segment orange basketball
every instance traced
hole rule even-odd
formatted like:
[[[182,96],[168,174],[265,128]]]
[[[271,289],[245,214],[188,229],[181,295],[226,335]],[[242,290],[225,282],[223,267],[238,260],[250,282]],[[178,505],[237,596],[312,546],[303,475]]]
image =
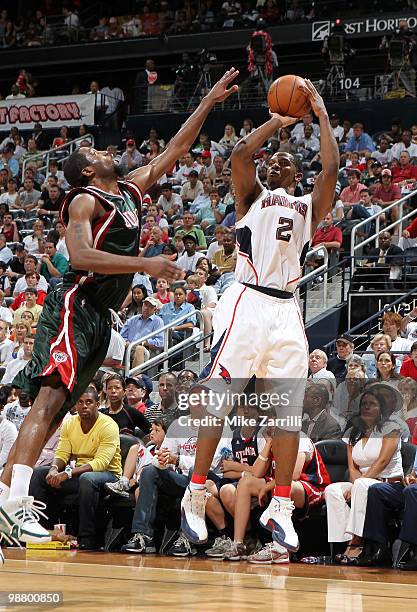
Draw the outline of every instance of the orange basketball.
[[[297,117],[301,117],[310,111],[311,107],[308,99],[300,88],[305,83],[302,77],[294,75],[286,75],[275,80],[270,87],[268,94],[268,104],[271,112],[277,113],[283,116]]]

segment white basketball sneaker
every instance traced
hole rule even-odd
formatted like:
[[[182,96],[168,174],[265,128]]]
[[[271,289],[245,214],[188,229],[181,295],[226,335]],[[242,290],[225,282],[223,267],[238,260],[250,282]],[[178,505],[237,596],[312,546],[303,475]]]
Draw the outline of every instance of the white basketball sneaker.
[[[260,518],[260,524],[266,529],[272,532],[272,536],[273,540],[290,551],[295,552],[298,550],[299,546],[298,536],[294,528],[291,518],[294,507],[294,503],[289,499],[273,497],[268,507],[263,513]]]
[[[25,543],[41,543],[51,541],[51,537],[49,532],[41,526],[39,522],[40,516],[47,517],[42,511],[47,507],[43,502],[34,501],[33,496],[25,496],[6,500],[0,507],[0,516],[1,522],[0,529],[5,535],[16,539]],[[6,532],[5,526],[9,530]]]
[[[191,490],[188,485],[185,491],[181,504],[181,527],[182,531],[189,541],[195,544],[201,544],[206,542],[208,538],[208,534],[205,519],[205,507],[208,494],[206,489]]]

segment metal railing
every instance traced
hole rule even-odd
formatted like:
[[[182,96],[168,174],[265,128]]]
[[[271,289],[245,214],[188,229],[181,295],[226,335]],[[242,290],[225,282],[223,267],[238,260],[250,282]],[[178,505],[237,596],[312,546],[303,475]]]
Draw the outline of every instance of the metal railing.
[[[37,166],[39,171],[45,170],[47,171],[49,167],[49,163],[52,159],[60,164],[64,161],[71,155],[81,142],[85,140],[90,141],[92,146],[94,146],[94,137],[91,133],[86,135],[72,140],[65,144],[39,153],[31,156],[23,161],[22,170],[22,176],[24,177],[27,164],[40,161],[43,162],[41,166]],[[61,151],[64,155],[58,155]]]
[[[199,353],[199,370],[203,370],[204,348],[202,340],[204,339],[204,322],[203,317],[200,311],[196,310],[194,314],[198,317],[199,329],[198,333],[188,337],[173,346],[169,347],[169,330],[187,320],[191,316],[189,312],[182,315],[170,323],[129,344],[125,353],[125,376],[133,376],[152,366],[157,366],[176,354],[182,349],[185,349],[193,346],[200,342]],[[138,346],[147,340],[164,332],[164,346],[161,352],[151,358],[147,361],[133,368],[130,367],[132,351]]]
[[[374,240],[378,246],[378,239],[380,231],[380,216],[397,206],[399,207],[399,218],[389,225],[384,227],[382,231],[388,231],[398,225],[402,224],[403,221],[416,215],[417,213],[417,209],[411,211],[404,216],[403,215],[403,204],[417,194],[417,190],[414,190],[397,201],[382,209],[383,210],[361,221],[352,228],[350,249],[352,272],[353,273],[355,266],[355,252]],[[356,235],[358,230],[374,220],[376,225],[375,233],[364,240],[356,244]]]
[[[377,312],[360,323],[349,329],[345,332],[355,338],[363,338],[362,343],[366,342],[369,344],[373,335],[379,331],[379,323],[382,316],[385,312],[391,311],[394,307],[399,306],[396,310],[403,311],[407,304],[406,300],[415,296],[415,289],[412,289],[381,309]],[[333,340],[323,347],[323,350],[329,355],[335,351],[336,340]],[[360,344],[356,347],[359,349],[362,344]]]

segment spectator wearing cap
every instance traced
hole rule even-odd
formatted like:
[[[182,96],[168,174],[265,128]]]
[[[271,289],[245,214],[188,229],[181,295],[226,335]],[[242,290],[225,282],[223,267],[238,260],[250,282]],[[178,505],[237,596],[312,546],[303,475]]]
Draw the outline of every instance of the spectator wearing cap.
[[[185,253],[178,258],[177,263],[185,272],[194,272],[201,255],[197,250],[197,238],[193,233],[189,233],[184,236],[183,240],[185,249]]]
[[[353,135],[348,141],[346,145],[346,151],[354,151],[358,152],[360,156],[365,156],[366,153],[371,153],[375,150],[375,146],[373,142],[371,137],[364,131],[364,127],[362,123],[355,123],[353,126]]]
[[[405,129],[401,135],[401,141],[393,145],[392,150],[392,156],[399,161],[401,152],[406,151],[409,153],[410,158],[417,158],[417,144],[412,143],[412,134],[411,130]]]
[[[198,179],[199,174],[198,171],[193,169],[189,173],[188,180],[181,186],[180,196],[182,200],[183,204],[188,204],[195,200],[199,195],[203,193],[203,183]]]
[[[417,166],[411,164],[410,156],[408,152],[404,150],[400,153],[399,162],[399,166],[394,166],[392,169],[392,177],[393,183],[404,186],[410,183],[414,183],[417,179]]]
[[[348,207],[358,203],[360,200],[360,193],[362,189],[366,189],[365,185],[359,182],[361,174],[359,170],[353,169],[348,171],[348,181],[349,185],[343,189],[340,195],[340,198],[344,206]]]
[[[191,234],[194,235],[197,241],[197,251],[206,250],[207,248],[207,244],[205,236],[203,232],[199,227],[195,225],[195,217],[193,213],[188,211],[184,213],[182,221],[183,221],[183,228],[176,233],[176,237],[178,235],[184,239],[185,235]]]
[[[145,413],[147,408],[144,399],[146,397],[147,389],[145,382],[140,378],[132,377],[128,377],[125,379],[126,387],[126,399],[129,405],[136,410],[143,414]]]
[[[144,301],[142,307],[142,314],[131,317],[124,325],[120,332],[121,336],[125,339],[127,345],[140,339],[153,332],[155,332],[163,327],[164,323],[160,316],[156,315],[156,310],[160,307],[160,302],[152,296],[148,296]],[[150,359],[151,352],[156,352],[163,348],[164,344],[164,333],[160,332],[136,347],[133,353],[133,361],[132,366],[135,367]]]
[[[354,349],[353,338],[348,334],[340,334],[336,340],[336,355],[330,359],[327,364],[327,370],[333,373],[336,379],[337,383],[339,383],[345,379],[347,372],[347,362]]]
[[[167,217],[169,219],[178,214],[182,215],[183,211],[183,201],[180,194],[173,193],[172,185],[169,183],[165,183],[161,185],[161,189],[162,193],[159,198],[157,202],[157,206],[163,210]]]
[[[193,201],[190,206],[190,212],[194,214],[198,213],[201,208],[205,208],[210,206],[210,192],[213,186],[212,180],[208,177],[204,177],[202,181],[203,188],[203,192],[198,195]]]
[[[342,126],[340,125],[339,121],[339,117],[336,113],[332,113],[329,118],[333,133],[338,143],[342,141],[344,134],[344,130]]]
[[[392,160],[393,156],[392,149],[389,148],[389,144],[388,140],[384,137],[382,137],[379,142],[379,146],[372,154],[372,158],[381,163],[381,165],[385,165],[389,164]]]
[[[125,152],[121,155],[120,165],[124,172],[127,173],[141,166],[142,166],[142,156],[136,147],[136,143],[133,138],[129,138],[126,142],[126,148]]]
[[[201,153],[202,167],[200,171],[199,179],[203,181],[206,177],[214,181],[216,177],[216,169],[212,161],[212,156],[209,150],[203,150]]]

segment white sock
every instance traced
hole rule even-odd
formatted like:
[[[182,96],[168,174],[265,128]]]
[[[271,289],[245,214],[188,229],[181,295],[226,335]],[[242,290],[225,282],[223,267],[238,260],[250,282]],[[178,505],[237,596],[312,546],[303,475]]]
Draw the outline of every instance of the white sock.
[[[196,490],[202,490],[206,488],[206,484],[202,484],[191,482],[189,483],[189,487],[191,491]]]
[[[5,484],[1,482],[0,483],[0,505],[8,499],[10,490],[10,487]]]
[[[23,497],[28,496],[29,492],[29,488],[31,477],[33,472],[32,468],[26,465],[20,464],[14,464],[13,467],[11,483],[10,488],[9,499],[13,499],[19,497]]]

